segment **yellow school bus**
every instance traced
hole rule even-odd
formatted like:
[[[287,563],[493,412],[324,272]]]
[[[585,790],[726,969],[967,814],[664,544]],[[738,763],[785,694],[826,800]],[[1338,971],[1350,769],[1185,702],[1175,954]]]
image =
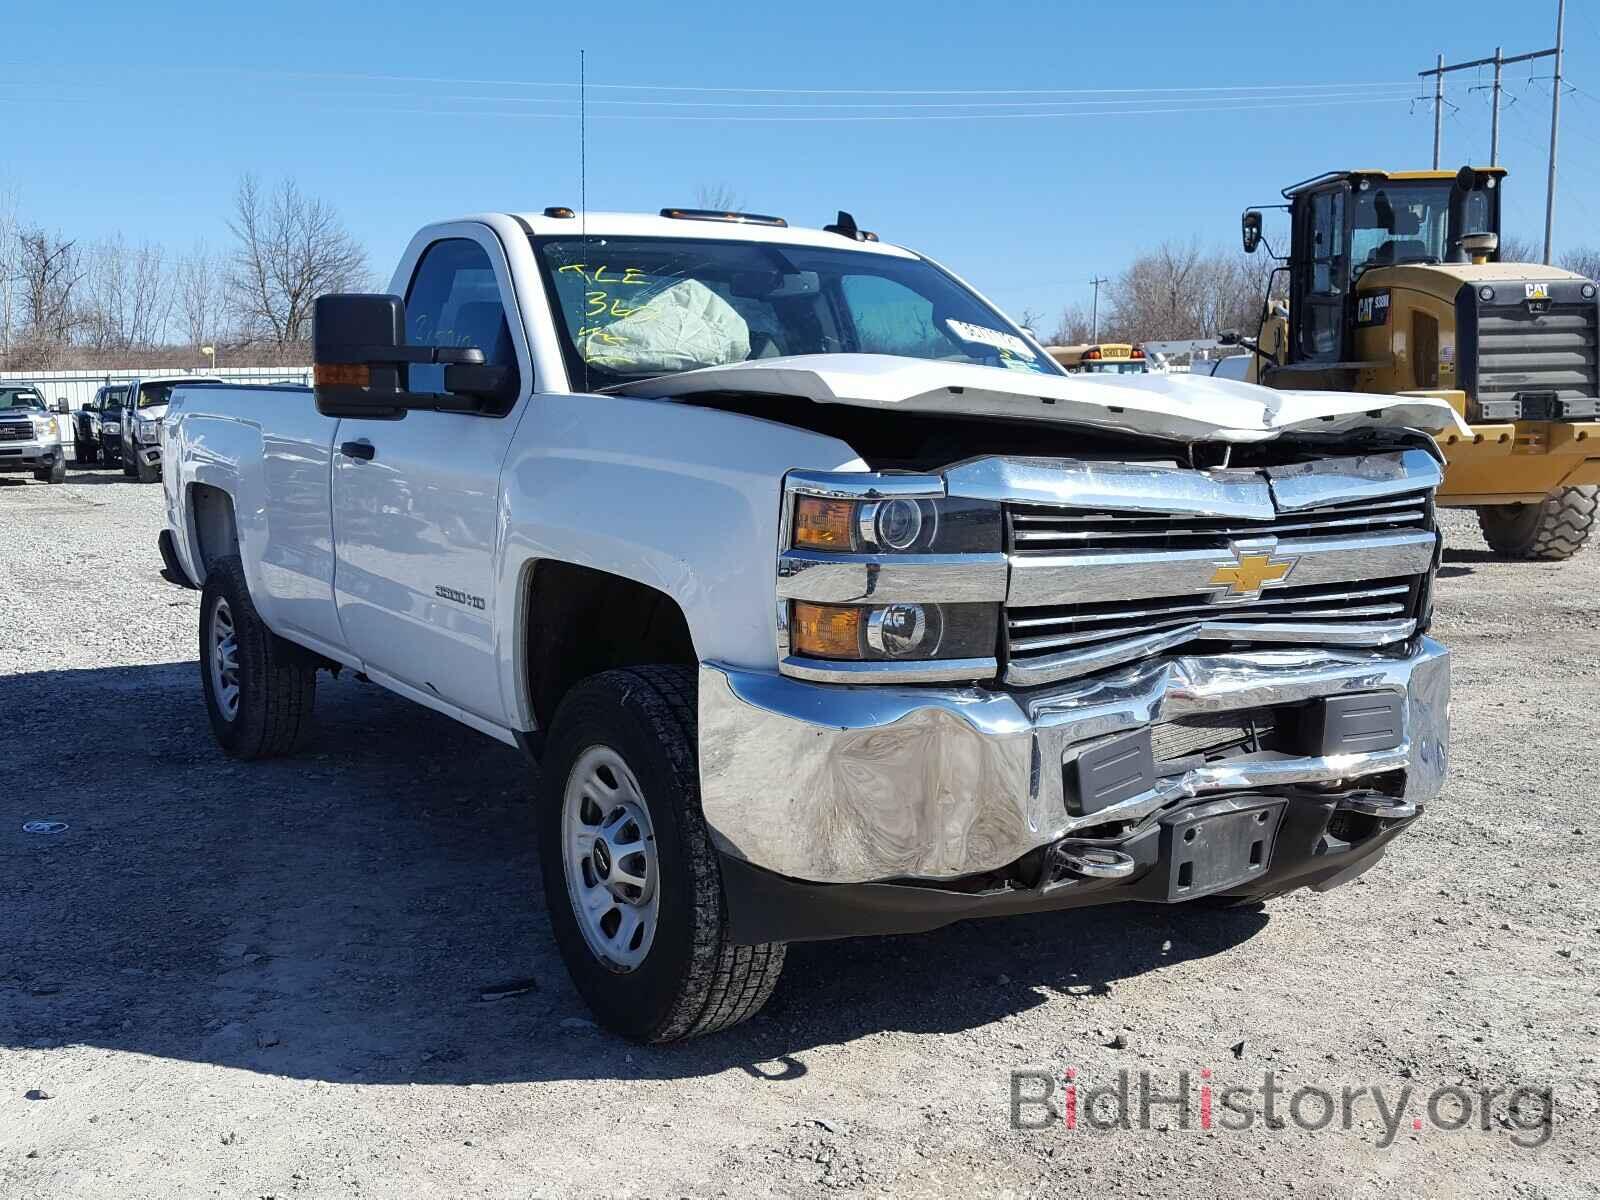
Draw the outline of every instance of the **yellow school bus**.
[[[1055,345],[1046,347],[1047,352],[1070,373],[1136,374],[1149,372],[1148,360],[1140,347],[1128,344],[1100,343],[1101,344]]]

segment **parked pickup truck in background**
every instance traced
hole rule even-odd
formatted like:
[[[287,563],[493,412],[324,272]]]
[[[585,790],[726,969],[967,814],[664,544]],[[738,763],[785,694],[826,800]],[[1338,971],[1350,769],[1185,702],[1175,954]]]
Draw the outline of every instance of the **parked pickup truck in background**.
[[[65,452],[61,442],[56,415],[48,409],[38,389],[30,385],[0,385],[0,473],[30,472],[40,482],[60,483],[65,481]]]
[[[316,389],[179,386],[165,418],[166,576],[201,589],[200,680],[216,738],[241,759],[287,753],[310,727],[317,671],[345,668],[537,757],[543,882],[556,938],[578,988],[609,1028],[659,1041],[724,1029],[761,1008],[793,940],[929,929],[965,918],[1131,901],[1253,902],[1299,887],[1329,888],[1364,871],[1439,791],[1446,770],[1448,654],[1427,637],[1440,544],[1431,500],[1441,470],[1430,432],[1457,422],[1442,401],[1291,392],[1183,375],[1068,377],[1025,332],[938,264],[858,230],[847,214],[821,232],[758,217],[666,210],[659,217],[546,210],[432,224],[414,237],[385,296],[323,296],[316,309]]]
[[[92,399],[74,414],[75,461],[82,465],[91,464],[104,460],[102,421],[107,411],[116,412],[126,391],[125,385],[107,385],[99,388]],[[119,435],[120,431],[120,419],[115,419]]]
[[[162,375],[134,379],[119,389],[109,389],[101,419],[102,452],[108,465],[120,465],[124,475],[144,483],[156,482],[161,472],[160,427],[172,392],[179,384],[218,381],[187,375]]]

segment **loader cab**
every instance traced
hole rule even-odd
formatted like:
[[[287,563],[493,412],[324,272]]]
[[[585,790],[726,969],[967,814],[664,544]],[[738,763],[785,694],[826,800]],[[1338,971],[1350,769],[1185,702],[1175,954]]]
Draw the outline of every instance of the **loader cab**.
[[[1375,290],[1381,276],[1362,284],[1368,273],[1389,268],[1498,260],[1502,168],[1463,168],[1459,171],[1390,172],[1367,170],[1327,173],[1284,190],[1292,230],[1288,257],[1290,330],[1288,362],[1342,364],[1353,358],[1353,329],[1362,318],[1357,292]],[[1259,241],[1259,212],[1245,214],[1246,247],[1252,243],[1252,225]]]

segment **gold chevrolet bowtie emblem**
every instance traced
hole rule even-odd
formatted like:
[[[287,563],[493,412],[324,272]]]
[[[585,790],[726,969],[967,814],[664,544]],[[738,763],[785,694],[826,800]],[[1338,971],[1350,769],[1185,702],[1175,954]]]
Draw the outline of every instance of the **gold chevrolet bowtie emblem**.
[[[1287,578],[1298,560],[1292,557],[1274,560],[1268,552],[1239,555],[1237,565],[1219,566],[1211,580],[1211,586],[1226,589],[1226,598],[1241,598],[1255,596],[1268,585],[1281,582]]]

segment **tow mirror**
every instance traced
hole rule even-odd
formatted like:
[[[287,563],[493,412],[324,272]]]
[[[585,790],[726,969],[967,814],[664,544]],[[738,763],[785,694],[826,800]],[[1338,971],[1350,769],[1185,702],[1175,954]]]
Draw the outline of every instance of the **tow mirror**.
[[[1239,331],[1235,330],[1223,330],[1217,336],[1217,344],[1220,346],[1235,346],[1240,344],[1241,338]]]
[[[314,389],[317,408],[326,417],[397,420],[412,410],[480,411],[486,402],[505,401],[516,380],[508,367],[486,365],[483,351],[475,347],[408,346],[405,340],[406,316],[404,303],[399,296],[368,294],[333,294],[316,299],[313,319]],[[416,392],[409,389],[411,365],[444,365],[444,392]]]
[[[1243,251],[1248,254],[1255,253],[1261,241],[1263,224],[1261,211],[1252,209],[1244,211],[1241,222]]]
[[[55,410],[59,414],[68,414],[71,410],[69,402],[66,397],[58,397]]]

